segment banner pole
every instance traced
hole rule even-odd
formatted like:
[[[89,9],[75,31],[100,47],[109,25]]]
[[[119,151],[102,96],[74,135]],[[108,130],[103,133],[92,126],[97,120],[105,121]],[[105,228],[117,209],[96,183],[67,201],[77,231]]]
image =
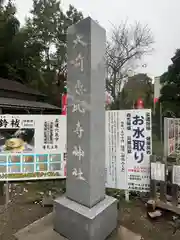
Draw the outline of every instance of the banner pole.
[[[162,119],[162,106],[160,101],[160,140],[162,145],[163,141],[163,132]]]

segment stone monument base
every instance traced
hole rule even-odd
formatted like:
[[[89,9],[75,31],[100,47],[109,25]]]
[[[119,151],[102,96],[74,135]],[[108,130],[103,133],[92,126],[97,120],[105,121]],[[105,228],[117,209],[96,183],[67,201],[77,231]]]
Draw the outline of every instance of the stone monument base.
[[[91,208],[86,207],[71,200],[64,196],[55,200],[54,207],[54,230],[60,234],[64,236],[70,240],[105,240],[117,226],[117,200],[109,196],[106,196],[105,199],[100,202]]]

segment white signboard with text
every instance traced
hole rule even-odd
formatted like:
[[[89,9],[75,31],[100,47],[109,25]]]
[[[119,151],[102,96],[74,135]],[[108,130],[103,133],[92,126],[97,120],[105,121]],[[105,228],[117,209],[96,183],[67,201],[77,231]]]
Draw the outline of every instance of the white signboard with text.
[[[125,111],[106,111],[106,165],[106,175],[107,187],[121,189],[127,189],[127,163],[126,159],[127,153],[127,148],[125,148],[125,125],[124,127],[125,121]]]
[[[178,118],[164,118],[164,156],[169,156],[173,154],[177,151],[179,150],[180,146],[180,119]]]
[[[154,180],[161,181],[165,181],[165,164],[164,164],[160,162],[152,162],[151,165],[151,179]]]
[[[67,156],[66,152],[67,132],[67,127],[66,116],[60,115],[0,115],[0,181],[4,181],[44,179],[66,178],[66,162]],[[113,188],[137,191],[148,191],[150,182],[150,158],[152,145],[151,132],[151,111],[147,109],[140,109],[136,110],[128,110],[106,111],[106,137],[105,141],[106,147],[106,186]]]
[[[180,166],[174,165],[173,166],[173,184],[175,184],[179,186],[180,186]]]
[[[175,153],[175,119],[168,119],[168,156],[172,154],[174,151]]]
[[[149,191],[150,185],[150,156],[152,151],[151,124],[151,110],[147,109],[135,109],[131,110],[106,111],[106,175],[107,181],[106,183],[107,187],[129,190],[146,192]]]
[[[5,181],[37,179],[61,178],[64,177],[64,169],[66,154],[66,117],[58,115],[0,115],[0,181]]]

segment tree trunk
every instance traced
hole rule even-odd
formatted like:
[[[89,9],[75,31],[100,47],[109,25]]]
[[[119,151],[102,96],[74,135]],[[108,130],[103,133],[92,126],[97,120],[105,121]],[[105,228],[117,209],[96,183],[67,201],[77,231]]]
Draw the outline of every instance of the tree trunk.
[[[113,76],[114,74],[113,79],[113,83],[112,96],[114,99],[115,102],[116,98],[116,72],[114,72]]]

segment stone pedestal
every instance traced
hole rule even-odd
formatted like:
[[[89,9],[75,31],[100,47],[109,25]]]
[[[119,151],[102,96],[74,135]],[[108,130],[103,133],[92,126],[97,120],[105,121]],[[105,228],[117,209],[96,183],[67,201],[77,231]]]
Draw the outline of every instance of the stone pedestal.
[[[70,240],[72,239],[85,240],[104,240],[115,229],[117,222],[117,203],[115,199],[106,195],[106,198],[91,208],[86,207],[69,199],[65,197],[60,198],[55,201],[55,206],[54,229]]]
[[[117,220],[117,203],[115,199],[105,195],[105,99],[105,65],[106,35],[105,30],[90,18],[87,18],[72,26],[68,30],[68,74],[67,89],[73,100],[73,104],[68,101],[67,114],[67,169],[66,196],[56,200],[54,206],[54,230],[63,235],[70,240],[103,240],[116,228]]]

